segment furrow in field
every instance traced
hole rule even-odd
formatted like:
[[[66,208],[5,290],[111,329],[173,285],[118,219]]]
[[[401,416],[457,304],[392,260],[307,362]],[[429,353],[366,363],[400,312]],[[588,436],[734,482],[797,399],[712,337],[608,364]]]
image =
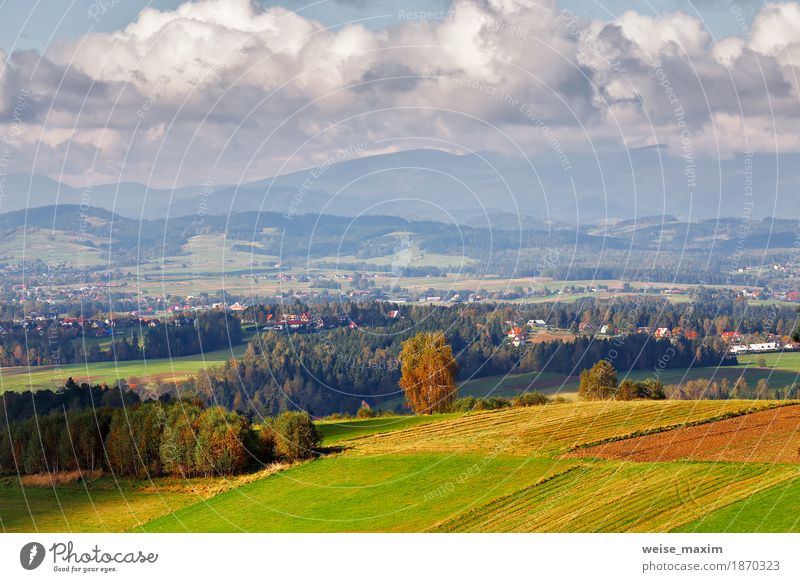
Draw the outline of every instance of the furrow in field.
[[[702,463],[651,465],[639,465],[627,463],[608,463],[577,468],[563,473],[551,479],[516,492],[439,525],[434,531],[525,532],[604,532],[608,531],[651,532],[667,531],[798,475],[794,468],[757,465],[740,466]]]

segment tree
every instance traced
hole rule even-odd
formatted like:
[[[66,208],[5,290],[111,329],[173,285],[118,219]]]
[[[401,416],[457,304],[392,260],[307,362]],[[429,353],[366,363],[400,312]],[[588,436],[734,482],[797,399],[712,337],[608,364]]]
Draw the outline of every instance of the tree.
[[[745,399],[749,398],[750,394],[750,389],[748,384],[744,377],[745,376],[739,376],[734,383],[731,394],[731,399]]]
[[[633,400],[640,398],[638,391],[637,383],[630,379],[625,379],[620,384],[614,396],[615,399],[624,401]]]
[[[611,398],[615,393],[617,389],[617,374],[612,364],[605,360],[600,360],[589,370],[582,371],[580,377],[579,398],[582,400],[605,400]]]
[[[422,332],[405,341],[400,355],[401,369],[400,387],[404,392],[409,405],[413,411],[419,414],[428,414],[448,411],[456,397],[458,389],[455,380],[459,366],[452,355],[452,348],[446,341],[444,334],[440,332]]]
[[[220,406],[215,406],[204,409],[197,420],[197,436],[195,452],[195,469],[197,473],[207,476],[218,475],[230,475],[244,469],[247,465],[248,457],[245,447],[249,428],[245,419],[235,412],[228,412]]]
[[[755,399],[769,399],[769,394],[768,392],[769,388],[768,381],[764,378],[758,379],[755,389]]]
[[[201,412],[198,406],[181,402],[169,407],[160,447],[160,460],[164,472],[182,476],[188,476],[196,473],[196,461],[195,452],[197,440],[196,429],[196,424]]]
[[[308,458],[313,455],[321,440],[315,426],[307,413],[286,411],[280,414],[271,424],[271,428],[274,434],[274,440],[276,453],[287,460],[292,461]]]

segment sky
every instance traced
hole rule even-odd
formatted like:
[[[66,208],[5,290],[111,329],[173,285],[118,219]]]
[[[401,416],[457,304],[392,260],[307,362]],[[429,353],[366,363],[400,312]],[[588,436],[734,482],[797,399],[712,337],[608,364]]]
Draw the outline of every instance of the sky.
[[[451,0],[260,2],[253,0],[158,0],[148,3],[125,0],[0,0],[0,96],[1,170],[42,174],[68,183],[134,181],[166,187],[200,183],[209,175],[227,183],[252,180],[318,164],[337,152],[350,151],[364,156],[422,147],[460,153],[483,151],[512,156],[549,150],[601,152],[660,145],[673,155],[725,158],[748,152],[796,152],[800,147],[799,103],[800,3],[791,1],[772,3],[741,0],[653,0],[646,2],[627,0]]]
[[[102,0],[0,0],[0,47],[8,52],[14,49],[42,49],[55,39],[76,39],[90,32],[109,32],[123,27],[133,21],[143,8],[150,7],[170,11],[181,4],[181,0],[153,0],[149,2]],[[630,9],[647,14],[661,14],[682,10],[703,20],[712,35],[719,37],[742,34],[736,13],[741,13],[749,24],[762,3],[745,0],[701,0],[697,2],[686,0],[606,0],[602,2],[587,0],[568,0],[560,3],[561,7],[574,13],[597,19],[610,20]],[[430,11],[447,10],[450,3],[446,0],[411,0],[400,3],[383,0],[303,2],[297,1],[285,3],[262,1],[261,5],[265,7],[282,5],[329,26],[346,21],[362,20],[370,29],[380,29],[399,24],[400,20],[398,13],[402,10],[423,10]]]

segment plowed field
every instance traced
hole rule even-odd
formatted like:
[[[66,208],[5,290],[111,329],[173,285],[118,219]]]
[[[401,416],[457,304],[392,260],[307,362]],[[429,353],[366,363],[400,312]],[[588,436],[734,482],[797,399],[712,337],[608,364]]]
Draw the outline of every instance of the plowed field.
[[[684,459],[694,460],[771,463],[800,463],[800,404],[756,412],[742,416],[695,426],[598,445],[570,453],[570,457],[587,457],[648,462]]]

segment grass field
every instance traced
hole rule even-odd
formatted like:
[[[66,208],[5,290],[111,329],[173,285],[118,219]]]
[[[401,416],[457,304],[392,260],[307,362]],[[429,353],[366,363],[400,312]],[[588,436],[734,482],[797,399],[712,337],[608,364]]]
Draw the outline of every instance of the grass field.
[[[730,503],[746,499],[751,495],[797,475],[798,471],[792,468],[754,465],[695,464],[679,463],[655,464],[625,464],[609,463],[600,465],[583,465],[547,481],[528,487],[459,516],[440,525],[433,531],[454,532],[465,531],[480,532],[668,532],[686,521],[693,521]]]
[[[446,415],[432,421],[366,437],[361,430],[350,432],[350,440],[330,431],[326,438],[345,447],[346,452],[302,465],[156,519],[142,528],[150,531],[667,531],[798,475],[796,467],[749,464],[647,463],[600,462],[558,457],[576,443],[703,418],[753,405],[749,402],[704,402],[608,403],[567,404],[470,414],[460,418]],[[374,430],[365,420],[346,423],[361,429]]]
[[[110,385],[118,379],[124,378],[130,382],[141,384],[149,377],[152,381],[177,382],[183,381],[203,370],[223,364],[229,358],[242,355],[246,347],[246,342],[237,346],[190,356],[141,361],[97,362],[65,365],[60,367],[45,366],[37,367],[20,367],[0,368],[0,392],[34,390],[59,387],[71,376],[76,382],[105,383]]]
[[[789,531],[797,528],[797,504],[800,487],[800,465],[747,462],[703,462],[680,459],[667,462],[636,462],[564,456],[574,446],[606,439],[620,439],[641,431],[660,431],[686,422],[706,422],[705,427],[720,426],[720,421],[707,423],[723,414],[776,405],[769,401],[649,401],[570,403],[475,413],[320,422],[325,445],[337,444],[339,452],[262,477],[247,478],[217,494],[197,493],[190,480],[179,486],[129,484],[122,492],[104,490],[88,495],[75,486],[56,500],[51,490],[36,490],[34,514],[38,530],[121,530],[157,532],[222,532],[455,531],[664,532],[683,528],[692,531],[742,530]],[[34,528],[18,486],[11,482],[0,489],[0,517],[8,531]],[[763,527],[759,524],[768,508],[776,517]],[[99,517],[89,499],[101,502]]]
[[[98,246],[88,246],[81,243],[77,236],[58,230],[50,230],[34,228],[26,229],[21,228],[0,238],[0,261],[16,260],[35,261],[40,260],[49,265],[55,265],[63,263],[87,267],[108,265],[108,257],[96,247],[100,247],[109,241],[89,235],[85,235],[86,242]]]
[[[755,494],[750,497],[722,508],[672,530],[672,531],[690,533],[717,532],[728,532],[737,533],[741,532],[762,533],[800,532],[800,478],[795,478]]]
[[[50,532],[54,531],[75,532],[117,532],[131,529],[160,515],[166,514],[198,501],[199,496],[189,491],[176,492],[163,488],[157,494],[151,489],[126,483],[115,484],[109,479],[97,484],[50,487],[21,487],[15,478],[0,478],[0,532]]]
[[[541,372],[533,372],[521,374],[513,374],[502,376],[492,376],[467,380],[460,385],[459,396],[472,396],[476,397],[495,396],[513,397],[525,391],[535,391],[550,395],[556,394],[568,398],[575,399],[578,378],[560,374]],[[569,386],[569,390],[564,390],[564,386]]]
[[[148,532],[178,531],[239,532],[422,531],[472,505],[485,503],[497,496],[511,493],[535,479],[540,479],[569,466],[568,462],[550,459],[486,458],[473,455],[393,455],[382,457],[333,457],[315,461],[220,495],[150,522],[142,528]]]
[[[323,440],[321,444],[328,446],[344,440],[399,430],[455,417],[457,414],[439,414],[435,415],[401,416],[348,420],[326,420],[315,423]]]
[[[738,356],[738,360],[741,367],[757,368],[759,366],[758,362],[762,359],[766,362],[767,368],[772,368],[797,374],[800,374],[800,352],[777,352],[779,353],[755,354],[751,354]]]

